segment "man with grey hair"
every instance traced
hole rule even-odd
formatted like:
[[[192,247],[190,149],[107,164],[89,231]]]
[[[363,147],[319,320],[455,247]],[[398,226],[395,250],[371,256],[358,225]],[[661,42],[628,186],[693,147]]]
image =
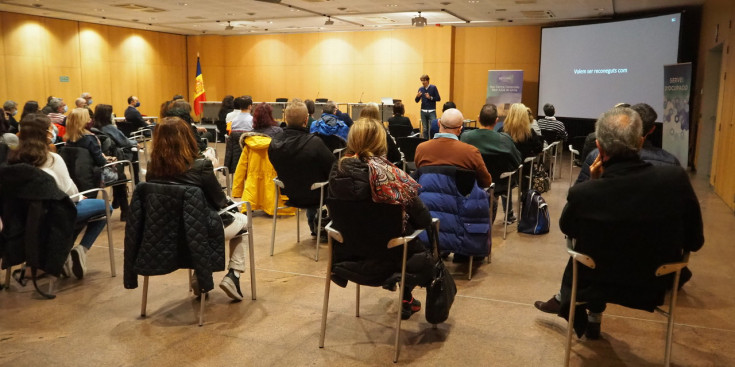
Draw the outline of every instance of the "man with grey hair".
[[[3,105],[3,112],[5,115],[5,119],[9,125],[9,133],[18,133],[18,123],[14,116],[16,116],[18,111],[17,103],[11,100],[7,100]]]
[[[83,98],[80,97],[75,100],[75,104],[77,108],[85,108],[87,105],[87,101]]]
[[[480,152],[477,148],[471,145],[460,141],[459,136],[462,130],[464,118],[461,112],[458,109],[452,108],[446,110],[438,121],[439,127],[439,133],[435,134],[434,138],[428,141],[422,143],[417,146],[414,160],[417,168],[424,166],[449,165],[469,170],[475,171],[478,185],[482,187],[489,187],[492,182],[492,179],[485,165]]]
[[[325,136],[335,135],[338,136],[346,141],[349,130],[349,126],[342,120],[338,118],[335,114],[337,110],[337,104],[333,101],[328,101],[324,106],[321,118],[313,123],[310,130],[311,133],[319,134]]]
[[[65,127],[66,116],[64,115],[68,110],[68,108],[63,100],[64,99],[54,97],[48,102],[48,106],[51,112],[48,113],[48,116],[52,123],[60,125]],[[59,135],[63,138],[63,133]]]
[[[596,124],[596,144],[600,153],[590,168],[591,180],[571,187],[560,220],[560,227],[563,233],[576,240],[574,249],[593,258],[598,266],[594,270],[583,266],[579,267],[577,302],[585,302],[576,308],[574,328],[578,336],[585,334],[588,339],[599,339],[602,314],[608,302],[652,312],[663,300],[666,290],[671,287],[672,278],[660,279],[653,274],[660,264],[681,261],[683,253],[699,250],[704,242],[701,212],[697,198],[685,170],[676,166],[655,166],[640,159],[639,151],[643,142],[641,117],[631,108],[614,108],[601,115]],[[572,279],[572,263],[571,257],[563,274],[561,292],[545,302],[537,301],[534,306],[543,312],[555,313],[564,318],[568,317]]]
[[[93,99],[91,94],[88,92],[83,92],[80,97],[84,99],[85,99],[87,108],[88,107],[91,107],[93,103]]]

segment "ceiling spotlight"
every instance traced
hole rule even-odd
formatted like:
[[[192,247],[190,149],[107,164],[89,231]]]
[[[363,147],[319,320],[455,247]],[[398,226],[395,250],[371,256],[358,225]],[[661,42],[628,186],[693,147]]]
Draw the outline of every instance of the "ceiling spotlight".
[[[225,28],[226,31],[229,31],[234,29],[234,26],[231,25],[230,21],[226,22],[228,23],[226,27]]]
[[[421,12],[419,11],[417,17],[412,18],[411,23],[412,21],[412,26],[419,27],[423,27],[427,24],[427,20],[426,18],[421,16]]]
[[[324,25],[328,25],[327,26],[335,24],[333,23],[335,22],[331,20],[331,16],[329,16],[327,21],[325,21]]]

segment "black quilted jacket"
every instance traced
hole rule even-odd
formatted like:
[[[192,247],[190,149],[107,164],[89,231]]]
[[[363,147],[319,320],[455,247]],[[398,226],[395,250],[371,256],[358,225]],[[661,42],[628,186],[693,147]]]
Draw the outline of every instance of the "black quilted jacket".
[[[212,272],[225,270],[224,232],[221,220],[216,211],[210,208],[201,189],[195,186],[143,182],[138,184],[133,195],[125,231],[124,268],[124,287],[131,290],[138,286],[137,275],[163,275],[181,268],[191,268],[195,270],[200,288],[205,292],[213,289]]]

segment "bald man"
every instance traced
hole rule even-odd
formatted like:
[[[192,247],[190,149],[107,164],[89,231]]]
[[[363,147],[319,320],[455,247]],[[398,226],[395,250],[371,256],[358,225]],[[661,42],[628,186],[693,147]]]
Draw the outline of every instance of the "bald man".
[[[439,133],[435,134],[434,138],[418,145],[415,155],[415,163],[417,168],[424,166],[449,165],[469,170],[475,171],[478,185],[482,187],[489,187],[492,182],[492,178],[485,165],[480,152],[476,147],[460,141],[458,137],[462,131],[464,118],[462,114],[458,109],[453,108],[445,111],[439,121]]]

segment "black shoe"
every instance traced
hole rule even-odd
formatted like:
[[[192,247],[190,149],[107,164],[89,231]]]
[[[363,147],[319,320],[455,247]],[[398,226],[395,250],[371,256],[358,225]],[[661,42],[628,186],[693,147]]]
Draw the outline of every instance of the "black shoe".
[[[235,276],[233,269],[229,269],[229,271],[223,279],[220,284],[220,288],[231,298],[236,301],[242,301],[243,295],[240,288],[239,278]]]
[[[421,302],[412,297],[411,301],[402,300],[402,304],[401,315],[402,320],[407,320],[415,313],[421,310]]]
[[[506,223],[509,225],[514,223],[518,220],[517,219],[515,215],[511,213],[508,217]]]
[[[553,296],[546,302],[540,301],[536,301],[534,304],[535,307],[541,311],[546,313],[557,314],[559,313],[561,306],[560,302],[555,298],[557,297]]]
[[[600,338],[601,327],[601,323],[599,322],[588,322],[587,327],[585,331],[585,335],[587,339],[592,340],[596,340]]]

